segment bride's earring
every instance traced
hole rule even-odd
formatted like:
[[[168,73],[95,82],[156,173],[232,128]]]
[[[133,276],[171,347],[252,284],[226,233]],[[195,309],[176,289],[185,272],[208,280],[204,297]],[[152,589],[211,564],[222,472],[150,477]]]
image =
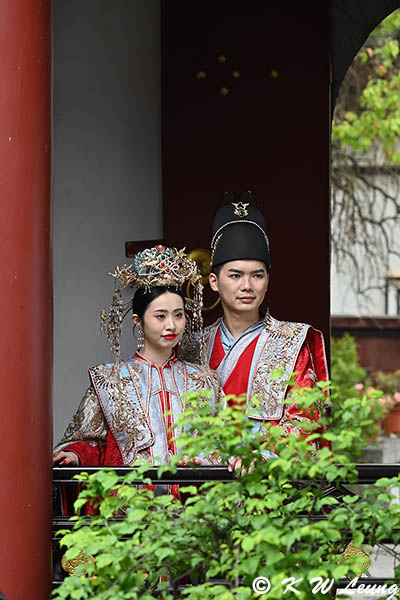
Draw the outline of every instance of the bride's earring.
[[[140,350],[144,345],[144,332],[142,324],[139,318],[135,315],[133,319],[134,323],[134,330],[133,332],[135,337],[137,341],[137,350]]]
[[[137,341],[137,349],[140,350],[144,345],[144,333],[142,325],[139,322],[137,325],[136,323],[137,335],[136,337]]]

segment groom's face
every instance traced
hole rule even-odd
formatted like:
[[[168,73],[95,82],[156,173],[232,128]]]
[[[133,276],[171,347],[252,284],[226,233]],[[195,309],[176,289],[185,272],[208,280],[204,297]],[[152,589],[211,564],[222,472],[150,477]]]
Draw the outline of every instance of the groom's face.
[[[220,270],[218,275],[211,273],[209,279],[211,288],[215,291],[219,293],[223,307],[225,309],[237,312],[250,312],[258,309],[263,301],[268,287],[269,277],[266,270],[266,266],[263,262],[255,260],[238,260],[225,263]]]

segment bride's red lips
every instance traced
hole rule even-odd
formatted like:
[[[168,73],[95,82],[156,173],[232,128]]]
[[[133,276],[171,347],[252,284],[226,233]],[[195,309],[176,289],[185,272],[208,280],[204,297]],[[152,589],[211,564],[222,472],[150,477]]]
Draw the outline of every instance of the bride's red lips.
[[[173,339],[177,337],[177,335],[175,334],[169,334],[162,336],[167,339]]]

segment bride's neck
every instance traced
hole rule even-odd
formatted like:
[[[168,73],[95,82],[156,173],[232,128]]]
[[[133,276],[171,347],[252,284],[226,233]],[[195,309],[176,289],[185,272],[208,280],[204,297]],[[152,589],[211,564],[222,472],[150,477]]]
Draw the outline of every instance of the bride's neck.
[[[172,355],[171,349],[166,349],[164,352],[154,348],[145,343],[139,352],[141,356],[142,356],[147,360],[153,364],[160,367],[164,365]]]

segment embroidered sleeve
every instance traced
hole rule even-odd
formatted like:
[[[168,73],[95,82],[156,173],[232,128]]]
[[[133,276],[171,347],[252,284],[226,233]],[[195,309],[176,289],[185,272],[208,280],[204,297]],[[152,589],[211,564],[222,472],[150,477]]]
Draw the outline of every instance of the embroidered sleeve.
[[[215,371],[211,370],[207,365],[197,365],[195,371],[188,372],[189,384],[189,389],[194,391],[201,390],[212,390],[212,396],[209,401],[209,405],[212,409],[213,412],[217,411],[222,397],[222,393],[218,377]],[[221,460],[217,452],[213,451],[207,456],[201,455],[196,458],[200,461],[201,466],[209,466],[221,464]]]
[[[213,393],[213,404],[216,408],[220,403],[222,396],[222,391],[217,373],[210,370],[210,373],[207,378],[206,383],[206,389],[210,389]]]
[[[142,395],[141,390],[140,376],[143,371],[142,365],[135,360],[124,364],[121,369],[117,369],[115,364],[101,364],[88,370],[96,393],[100,401],[115,440],[121,452],[123,460],[127,464],[132,463],[135,459],[137,452],[154,444],[154,436],[147,420],[145,410],[141,402]]]
[[[86,448],[88,454],[93,455],[90,462],[100,464],[100,456],[99,447],[106,444],[108,432],[108,428],[99,402],[93,387],[89,387],[81,401],[77,411],[68,426],[59,444],[55,447],[54,452],[61,450],[69,450],[75,452],[79,457],[83,463],[80,449],[83,450],[82,442],[93,449]],[[96,460],[97,455],[99,455],[98,459]]]
[[[188,374],[189,384],[188,388],[190,391],[211,390],[213,393],[211,403],[214,407],[218,404],[221,398],[221,389],[218,377],[215,371],[211,370],[207,365],[196,365],[196,370],[188,370]]]

